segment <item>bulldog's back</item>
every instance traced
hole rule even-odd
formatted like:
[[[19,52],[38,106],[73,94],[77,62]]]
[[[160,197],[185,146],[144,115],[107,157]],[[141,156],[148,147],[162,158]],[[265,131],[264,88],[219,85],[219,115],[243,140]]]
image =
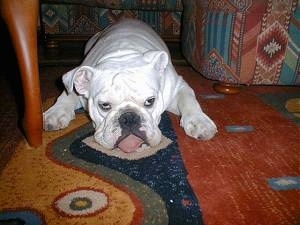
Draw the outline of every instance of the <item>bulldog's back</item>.
[[[95,35],[90,39],[86,45],[85,52],[86,56],[82,64],[83,65],[95,66],[102,58],[108,58],[111,54],[115,56],[133,52],[139,53],[143,53],[150,50],[163,50],[167,52],[170,58],[170,55],[167,47],[163,41],[153,29],[141,21],[130,19],[125,19],[116,24],[106,29],[102,32]]]

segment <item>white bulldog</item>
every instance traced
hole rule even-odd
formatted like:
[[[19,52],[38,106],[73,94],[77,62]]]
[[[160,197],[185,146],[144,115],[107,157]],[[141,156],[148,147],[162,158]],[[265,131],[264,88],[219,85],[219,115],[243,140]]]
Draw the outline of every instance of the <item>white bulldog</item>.
[[[95,128],[94,138],[96,142],[108,149],[118,148],[127,153],[136,151],[142,145],[156,146],[160,143],[162,134],[158,127],[162,113],[166,110],[181,116],[180,124],[188,135],[197,139],[207,140],[213,137],[217,131],[216,124],[202,111],[193,91],[189,86],[177,73],[172,65],[170,55],[166,45],[156,33],[144,23],[134,20],[124,20],[95,35],[88,41],[85,51],[86,56],[81,65],[63,75],[63,80],[66,90],[58,98],[55,104],[44,113],[44,130],[56,130],[65,128],[75,116],[74,110],[82,107],[88,111]]]

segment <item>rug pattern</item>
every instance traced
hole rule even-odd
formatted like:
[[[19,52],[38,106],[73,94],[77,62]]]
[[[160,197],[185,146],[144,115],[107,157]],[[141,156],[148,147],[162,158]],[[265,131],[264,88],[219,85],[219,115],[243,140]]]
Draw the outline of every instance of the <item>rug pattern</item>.
[[[168,224],[177,225],[184,224],[199,225],[203,224],[202,215],[197,198],[187,179],[187,172],[177,144],[177,138],[172,127],[171,120],[166,112],[162,117],[160,128],[165,136],[173,141],[165,149],[161,149],[155,155],[147,155],[143,158],[135,160],[131,159],[124,159],[107,155],[87,145],[83,140],[92,135],[94,131],[90,122],[50,143],[41,159],[37,157],[26,163],[29,167],[22,172],[17,166],[20,160],[28,159],[28,155],[24,156],[16,155],[14,170],[19,171],[14,178],[17,184],[10,188],[11,183],[6,181],[0,190],[6,193],[1,205],[0,224],[7,221],[20,221],[25,224],[63,224],[75,221],[79,218],[89,224],[146,224],[159,225]],[[27,185],[23,190],[20,186],[24,185],[30,178],[30,173],[33,177],[40,177],[38,183],[33,182],[32,186],[38,186],[38,190],[33,193]],[[44,171],[56,166],[60,167],[58,172],[43,178]],[[25,173],[31,166],[37,170]],[[51,213],[43,211],[47,208]],[[16,201],[22,198],[22,203]],[[34,219],[36,222],[26,222]],[[92,183],[86,182],[92,180]],[[63,172],[65,176],[61,176]]]
[[[180,119],[176,116],[168,114],[177,138],[167,149],[174,144],[178,145],[187,174],[185,175],[194,193],[201,204],[201,213],[205,225],[246,225],[250,224],[273,225],[298,225],[300,220],[299,207],[299,191],[300,163],[299,158],[300,144],[299,139],[300,127],[295,121],[285,117],[280,110],[263,101],[258,94],[269,94],[275,96],[290,93],[293,99],[299,98],[299,87],[248,86],[240,94],[227,96],[215,95],[212,89],[212,82],[202,78],[193,69],[186,67],[176,67],[178,71],[194,89],[203,109],[218,125],[218,135],[210,141],[200,142],[186,136],[179,124]],[[61,159],[55,156],[53,147],[62,141],[73,143],[72,136],[77,140],[88,135],[88,119],[85,114],[77,114],[75,119],[66,130],[43,133],[43,145],[36,149],[30,148],[24,140],[15,147],[15,153],[0,174],[0,216],[2,223],[37,224],[95,224],[99,225],[126,224],[151,224],[152,213],[161,215],[157,220],[164,224],[169,222],[167,205],[162,197],[150,186],[112,168],[116,165],[103,166],[101,158],[95,163],[75,157],[76,149],[71,151],[67,148],[61,147]],[[72,215],[66,216],[65,209],[60,207],[60,202],[69,201],[70,210],[86,210],[93,200],[86,195],[82,196],[83,192],[97,194],[100,203],[95,211],[91,210],[84,215]],[[65,72],[66,68],[51,67],[51,69],[42,68],[41,77],[46,84],[60,71]],[[46,94],[54,88],[44,84]],[[290,99],[286,99],[279,108],[283,108]],[[75,161],[85,166],[75,166]],[[228,125],[232,129],[227,131]]]
[[[32,225],[39,224],[95,224],[100,225],[127,224],[141,224],[144,212],[141,202],[134,193],[130,192],[127,188],[116,185],[107,180],[105,180],[95,174],[89,174],[76,168],[53,162],[47,155],[46,150],[51,148],[51,143],[55,140],[66,135],[89,121],[85,115],[79,115],[69,128],[63,131],[44,133],[43,138],[44,142],[42,146],[36,149],[30,148],[25,141],[21,142],[16,148],[16,152],[12,157],[10,162],[2,172],[0,178],[0,215],[1,223],[8,224],[6,223],[17,222],[17,224],[28,224]],[[87,195],[82,196],[82,191],[98,195],[98,201],[100,204],[96,205],[96,209],[91,207],[90,210],[83,215],[68,214],[67,210],[77,211],[80,207],[82,212],[93,200]],[[77,195],[73,200],[70,209],[60,207],[62,201],[67,201],[69,197]],[[60,150],[64,153],[64,148]]]
[[[267,104],[273,107],[281,113],[287,118],[291,120],[300,125],[300,115],[299,117],[300,109],[300,93],[278,93],[274,94],[268,93],[263,93],[265,94],[260,94],[259,97]]]
[[[171,121],[165,112],[162,117],[162,121],[160,127],[164,135],[173,141],[168,147],[151,156],[137,160],[128,160],[109,156],[86,145],[83,140],[93,134],[93,129],[90,124],[70,136],[60,140],[53,145],[53,152],[49,152],[49,155],[64,164],[69,164],[76,167],[80,170],[84,170],[92,174],[94,173],[121,186],[125,186],[140,199],[145,210],[144,214],[145,218],[146,224],[192,224],[190,225],[202,224],[201,214],[199,208],[198,201],[192,189],[187,180],[187,173],[182,160],[176,140],[176,136],[171,125]],[[66,149],[62,153],[61,149]]]

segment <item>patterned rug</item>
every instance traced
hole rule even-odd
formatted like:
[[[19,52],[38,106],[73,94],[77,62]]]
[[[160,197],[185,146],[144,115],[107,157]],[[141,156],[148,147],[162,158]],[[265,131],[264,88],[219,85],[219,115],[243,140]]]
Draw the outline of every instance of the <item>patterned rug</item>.
[[[263,99],[263,101],[269,105],[270,105],[280,112],[287,118],[293,120],[295,123],[300,124],[300,91],[299,89],[299,93],[280,93],[274,94],[266,93],[258,95]]]
[[[101,177],[109,181],[118,186],[125,187],[129,193],[135,195],[142,205],[144,217],[144,224],[169,224],[187,224],[202,224],[201,216],[197,200],[187,180],[187,173],[178,148],[176,137],[167,114],[164,114],[160,126],[163,134],[172,142],[164,148],[151,154],[151,148],[139,154],[142,155],[137,159],[132,159],[131,154],[127,154],[128,158],[113,156],[104,153],[92,147],[96,145],[89,145],[84,141],[88,137],[92,137],[94,130],[90,124],[56,142],[52,145],[52,149],[48,152],[49,158],[53,158],[63,164],[85,171],[90,174]],[[66,214],[72,215],[72,212],[77,213],[76,209],[64,208],[67,203],[62,203],[63,207],[56,205],[58,209]],[[88,215],[85,211],[82,215]],[[112,204],[107,201],[106,205]],[[136,204],[135,208],[140,207]],[[86,205],[88,210],[89,205]]]
[[[123,225],[156,224],[183,225],[187,224],[224,225],[247,225],[251,224],[270,225],[299,225],[300,217],[300,157],[300,127],[293,118],[288,118],[277,108],[272,106],[272,102],[280,103],[280,108],[297,113],[297,101],[292,99],[299,98],[299,88],[263,87],[247,86],[240,94],[227,96],[215,94],[212,89],[212,82],[201,77],[189,67],[176,68],[192,86],[204,110],[216,122],[219,132],[213,140],[203,142],[187,137],[179,124],[179,118],[171,114],[164,114],[161,126],[164,137],[162,145],[147,154],[127,158],[121,155],[108,155],[90,140],[93,131],[85,114],[77,114],[76,118],[66,130],[43,133],[43,145],[36,149],[31,149],[23,139],[17,146],[11,159],[0,174],[0,224],[46,224],[61,225],[70,224]],[[47,79],[53,74],[53,68],[42,71]],[[282,101],[275,98],[284,94],[290,96]],[[270,96],[271,101],[267,102],[261,97],[262,94]],[[46,106],[52,103],[46,102]]]
[[[15,173],[12,179],[10,175],[4,178],[3,185],[0,189],[2,194],[1,205],[4,206],[0,215],[0,224],[7,222],[19,224],[68,224],[78,220],[83,224],[151,224],[155,225],[166,224],[203,224],[202,217],[197,198],[187,179],[187,173],[178,147],[176,134],[174,132],[169,116],[165,113],[160,124],[160,128],[164,136],[160,148],[152,150],[148,149],[143,153],[138,153],[136,157],[120,155],[111,155],[97,149],[97,144],[93,142],[92,138],[94,130],[90,122],[49,143],[44,154],[37,149],[39,156],[27,155],[30,150],[26,149],[21,149],[11,162],[13,167],[5,173]],[[25,162],[28,168],[16,168]],[[53,166],[57,169],[55,173]]]

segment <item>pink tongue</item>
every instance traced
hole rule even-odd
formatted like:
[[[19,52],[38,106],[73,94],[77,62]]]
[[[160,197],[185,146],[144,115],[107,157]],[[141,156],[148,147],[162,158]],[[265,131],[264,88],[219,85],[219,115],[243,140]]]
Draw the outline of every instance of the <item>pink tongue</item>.
[[[135,151],[145,142],[142,139],[134,135],[130,134],[130,135],[123,139],[118,145],[119,149],[126,153],[130,153]]]

